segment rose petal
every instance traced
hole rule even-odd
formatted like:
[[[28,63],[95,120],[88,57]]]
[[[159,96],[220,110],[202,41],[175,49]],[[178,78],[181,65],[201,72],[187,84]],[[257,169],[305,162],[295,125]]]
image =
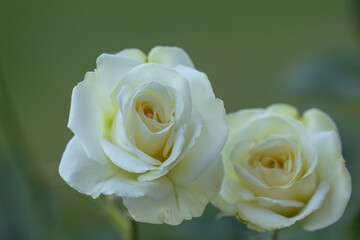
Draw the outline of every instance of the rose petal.
[[[222,176],[221,166],[221,162],[218,158],[200,178],[195,181],[183,185],[173,182],[175,188],[165,198],[156,200],[149,197],[144,197],[133,199],[124,198],[123,201],[124,205],[128,208],[131,215],[136,221],[152,223],[165,223],[173,225],[178,225],[185,219],[190,219],[194,217],[202,216],[201,215],[208,202],[212,200],[217,194],[219,190]]]
[[[289,226],[311,214],[311,213],[320,208],[329,190],[329,185],[324,182],[319,185],[317,190],[307,204],[298,215],[290,218],[281,215],[271,210],[262,207],[256,204],[251,203],[243,201],[236,203],[238,215],[241,219],[245,219],[249,223],[248,227],[256,230],[269,231],[282,228]]]
[[[161,64],[171,68],[176,66],[180,64],[188,67],[195,68],[190,58],[184,50],[180,48],[176,47],[170,47],[158,46],[153,48],[150,52],[148,56],[148,61]]]
[[[272,112],[287,115],[291,117],[296,119],[299,118],[298,110],[294,107],[290,105],[286,104],[273,104],[266,108],[266,110]]]
[[[212,162],[216,160],[220,155],[228,136],[228,122],[222,101],[215,98],[210,83],[205,74],[199,72],[193,69],[179,65],[175,69],[188,80],[191,91],[191,97],[194,104],[193,106],[197,111],[201,120],[203,125],[200,136],[196,138],[196,144],[192,147],[187,155],[177,166],[171,173],[172,178],[179,182],[185,182],[194,180],[202,174]]]
[[[102,187],[104,181],[115,173],[115,170],[113,169],[107,164],[105,159],[101,160],[102,164],[99,163],[99,160],[95,160],[87,156],[87,155],[80,141],[77,137],[73,137],[67,145],[62,157],[59,168],[59,174],[67,183],[78,191],[84,194],[90,195],[94,198],[98,197],[101,191]]]
[[[104,134],[104,125],[106,121],[106,113],[108,109],[103,107],[102,101],[98,93],[98,82],[93,73],[87,73],[84,81],[80,82],[73,90],[68,126],[82,143],[87,154],[92,158],[101,163],[104,159],[104,155],[101,149],[100,142]]]
[[[151,181],[155,179],[159,178],[168,173],[171,168],[168,166],[172,163],[174,167],[175,166],[174,161],[179,161],[182,159],[178,157],[182,152],[184,148],[185,142],[185,129],[183,128],[179,128],[176,132],[176,134],[171,154],[169,158],[157,168],[159,170],[155,171],[151,171],[140,176],[139,176],[138,180],[141,181]]]
[[[318,109],[311,109],[306,111],[303,115],[302,121],[307,130],[311,135],[314,134],[321,132],[328,131],[333,131],[338,134],[337,128],[333,120],[324,112]]]
[[[275,204],[280,206],[287,207],[297,207],[295,208],[303,207],[305,204],[301,202],[292,200],[281,200],[264,197],[257,197],[254,199],[259,200],[261,201],[261,205],[269,204],[271,205],[275,205]]]
[[[253,200],[255,199],[255,195],[247,188],[238,182],[237,180],[227,177],[226,170],[225,172],[225,176],[223,180],[222,187],[220,193],[220,195],[224,196],[229,202],[230,203],[236,203],[239,199],[246,200]]]
[[[173,124],[170,125],[161,131],[155,132],[150,131],[137,114],[135,114],[135,123],[134,130],[136,146],[141,150],[150,156],[154,158],[159,160],[164,158],[162,149],[163,149],[166,142],[169,137]]]
[[[116,88],[122,79],[130,70],[136,66],[143,64],[144,63],[136,59],[122,56],[118,55],[108,54],[103,54],[98,57],[97,62],[97,69],[95,69],[96,78],[99,82],[99,87],[98,91],[100,92],[103,99],[108,99],[107,104],[111,106],[116,107],[116,97],[120,89]]]
[[[121,83],[131,88],[134,92],[133,97],[143,90],[150,82],[157,82],[164,85],[168,87],[168,90],[173,92],[172,94],[175,98],[176,109],[175,118],[174,122],[183,122],[186,117],[190,115],[192,111],[192,105],[190,87],[188,83],[178,72],[158,64],[153,63],[149,63],[133,68],[123,79]],[[134,100],[128,99],[128,101],[122,105],[129,108],[129,104]],[[119,102],[121,100],[118,98]]]
[[[163,156],[163,149],[166,142],[169,138],[170,133],[174,124],[172,113],[172,109],[171,105],[174,105],[174,100],[172,96],[172,89],[156,82],[151,82],[143,84],[147,86],[134,98],[132,105],[135,109],[136,104],[140,101],[148,102],[153,105],[154,116],[158,112],[163,119],[164,123],[160,123],[157,121],[149,118],[145,116],[143,111],[134,109],[132,108],[134,136],[135,145],[142,151],[156,159],[161,160],[168,156]],[[171,122],[167,121],[172,118]]]
[[[150,170],[155,169],[153,166],[141,160],[136,156],[133,155],[114,145],[108,141],[103,139],[101,142],[101,145],[105,153],[114,164],[123,169],[129,172],[138,173],[143,173]]]
[[[351,192],[351,178],[345,166],[344,161],[341,155],[341,148],[339,139],[336,133],[332,131],[325,132],[316,134],[311,138],[319,153],[319,159],[316,171],[319,178],[330,183],[330,191],[323,204],[320,209],[319,209],[301,222],[303,228],[310,231],[326,227],[337,221],[342,215],[349,200]]]
[[[257,142],[268,138],[274,135],[288,135],[297,140],[299,147],[298,151],[301,157],[295,157],[296,171],[294,177],[295,179],[300,173],[302,178],[306,177],[314,171],[317,161],[317,152],[308,140],[311,137],[307,134],[306,130],[302,124],[294,119],[284,115],[280,115],[272,112],[268,112],[261,115],[254,117],[252,121],[248,121],[237,130],[232,130],[232,134],[231,139],[240,139],[238,140],[247,139],[252,142]]]
[[[84,194],[90,195],[94,198],[97,198],[100,194],[104,194],[108,195],[115,194],[122,197],[135,198],[143,196],[148,196],[157,199],[157,198],[161,199],[171,190],[172,186],[171,182],[167,178],[163,178],[150,182],[145,182],[143,183],[136,181],[136,175],[130,174],[122,171],[114,165],[109,162],[101,164],[87,156],[79,140],[74,136],[69,142],[62,157],[59,168],[60,176],[71,186],[75,189]]]
[[[243,110],[239,110],[235,112],[228,114],[229,124],[230,132],[233,132],[240,128],[250,120],[262,115],[266,112],[265,111],[264,109],[245,109]]]
[[[316,174],[312,174],[305,178],[304,178],[287,188],[260,188],[254,185],[248,184],[244,185],[255,195],[258,196],[262,196],[274,199],[285,200],[291,200],[303,202],[308,202],[311,197],[315,191],[317,186],[316,178]]]
[[[147,58],[146,54],[144,53],[139,49],[133,48],[129,48],[131,49],[125,49],[117,53],[116,55],[124,56],[136,59],[142,62],[146,62]]]
[[[149,182],[141,182],[137,181],[135,177],[132,174],[128,175],[124,172],[117,175],[104,182],[101,192],[102,194],[109,195],[115,194],[116,195],[125,198],[130,198],[135,199],[140,197],[147,196],[153,199],[158,200],[163,199],[172,189],[172,183],[169,179],[165,177]]]
[[[130,113],[133,106],[135,97],[149,85],[156,81],[160,84],[166,85],[168,90],[171,91],[175,99],[175,110],[174,123],[172,131],[174,131],[174,142],[172,148],[171,154],[164,162],[161,166],[161,169],[165,169],[166,167],[175,165],[174,160],[179,161],[182,159],[178,156],[188,150],[189,143],[194,143],[194,139],[197,135],[199,130],[199,122],[196,117],[192,117],[192,110],[190,88],[188,83],[178,72],[157,64],[145,64],[132,70],[123,78],[123,83],[135,89],[133,90],[132,97],[127,100],[120,99],[120,94],[118,97],[120,107],[124,107],[121,111],[123,116],[129,115],[129,119],[127,119],[129,125],[125,129],[130,129],[128,133],[130,139],[134,144],[133,138],[134,140],[133,127],[133,117]],[[132,151],[142,159],[145,161],[150,162],[145,159],[152,158],[140,150],[133,144]],[[161,174],[150,173],[151,177],[150,179],[156,176],[160,178]],[[186,123],[190,121],[190,125]]]

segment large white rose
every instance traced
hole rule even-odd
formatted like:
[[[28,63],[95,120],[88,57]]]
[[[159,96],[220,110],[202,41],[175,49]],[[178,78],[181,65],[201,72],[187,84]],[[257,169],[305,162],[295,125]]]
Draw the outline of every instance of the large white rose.
[[[294,107],[283,104],[277,104],[264,109],[241,110],[229,115],[230,131],[229,139],[223,150],[223,160],[225,174],[220,194],[212,203],[227,214],[234,215],[240,220],[248,224],[250,228],[260,231],[274,230],[289,226],[298,221],[305,230],[314,230],[326,227],[338,220],[343,213],[349,199],[351,191],[351,185],[350,176],[345,166],[341,151],[341,146],[335,124],[328,115],[317,109],[307,110],[302,117],[298,115],[298,111]]]
[[[154,47],[147,56],[138,49],[128,49],[115,54],[102,54],[97,60],[97,67],[94,72],[88,72],[85,77],[73,90],[68,128],[76,135],[70,140],[62,157],[59,169],[61,177],[71,186],[80,192],[96,198],[101,194],[109,195],[114,194],[123,198],[123,203],[128,209],[133,218],[139,222],[179,224],[182,220],[200,216],[208,202],[215,198],[220,188],[223,171],[221,160],[221,151],[227,139],[228,133],[227,117],[221,100],[215,98],[211,85],[205,74],[195,70],[192,61],[182,49],[174,47]]]

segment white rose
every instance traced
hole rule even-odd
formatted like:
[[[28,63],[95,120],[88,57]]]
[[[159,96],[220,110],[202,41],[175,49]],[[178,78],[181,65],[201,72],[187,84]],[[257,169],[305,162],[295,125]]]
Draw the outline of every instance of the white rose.
[[[182,220],[200,216],[208,202],[215,198],[220,188],[223,172],[221,160],[221,151],[228,135],[228,126],[226,114],[221,100],[215,98],[211,85],[205,74],[195,70],[191,60],[182,49],[174,47],[154,47],[147,56],[138,49],[128,49],[115,54],[102,54],[97,60],[97,67],[94,72],[88,72],[85,77],[73,90],[71,106],[68,126],[75,135],[68,144],[62,157],[59,169],[60,176],[71,186],[80,192],[96,198],[101,194],[109,195],[114,194],[123,198],[123,203],[135,220],[150,223],[158,223],[179,224]]]
[[[328,115],[317,109],[307,110],[301,118],[294,107],[283,104],[277,104],[264,109],[258,109],[242,110],[229,115],[230,132],[229,139],[223,150],[223,159],[225,175],[219,196],[212,203],[227,214],[234,215],[241,221],[247,223],[250,228],[260,231],[266,231],[283,228],[291,225],[298,221],[305,230],[316,230],[330,225],[339,219],[342,215],[349,199],[351,191],[351,181],[341,153],[341,145],[335,124]]]

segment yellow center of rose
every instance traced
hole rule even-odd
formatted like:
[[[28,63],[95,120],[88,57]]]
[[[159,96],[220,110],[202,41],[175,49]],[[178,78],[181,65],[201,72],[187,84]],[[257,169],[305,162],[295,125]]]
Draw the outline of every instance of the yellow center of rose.
[[[152,132],[156,132],[160,131],[164,129],[170,124],[173,119],[174,114],[170,114],[166,113],[159,103],[155,102],[155,103],[147,101],[141,101],[143,102],[139,102],[136,106],[136,110],[138,114],[144,123]]]
[[[252,155],[249,160],[249,165],[254,168],[258,168],[261,167],[269,169],[278,169],[288,173],[290,172],[293,165],[294,155],[293,151],[292,150],[289,146],[276,146],[274,147],[260,150]]]
[[[172,127],[174,123],[175,110],[172,103],[165,103],[150,95],[145,95],[138,97],[135,108],[137,114],[134,120],[134,137],[135,143],[138,148],[139,149],[153,158],[162,162],[166,160],[170,155],[172,151],[174,135],[172,134]]]
[[[151,104],[146,102],[142,104],[141,105],[141,106],[143,113],[147,118],[157,121],[158,123],[162,123],[157,112],[154,113],[154,110]]]

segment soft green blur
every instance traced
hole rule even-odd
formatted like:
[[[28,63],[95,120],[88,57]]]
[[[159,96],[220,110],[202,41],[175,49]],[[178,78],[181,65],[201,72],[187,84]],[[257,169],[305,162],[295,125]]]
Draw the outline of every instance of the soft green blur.
[[[180,46],[186,50],[199,70],[207,74],[213,86],[215,94],[224,101],[228,113],[242,108],[264,107],[277,102],[285,102],[298,106],[301,111],[314,107],[321,107],[336,120],[343,141],[346,164],[352,176],[353,186],[352,197],[344,215],[337,223],[325,229],[313,232],[305,232],[297,225],[280,231],[280,239],[360,239],[360,64],[360,4],[355,0],[305,0],[301,1],[273,0],[173,1],[169,0],[155,1],[66,0],[58,1],[34,0],[30,1],[0,0],[0,78],[6,83],[0,87],[0,239],[122,239],[117,230],[91,197],[80,194],[65,183],[58,174],[58,166],[63,151],[72,134],[66,127],[68,118],[72,88],[83,79],[86,72],[94,70],[97,57],[104,52],[113,53],[125,48],[136,47],[148,52],[153,46],[160,45]],[[232,217],[215,218],[220,212],[210,204],[201,218],[185,221],[179,226],[139,224],[140,239],[250,239],[266,238],[266,233],[259,236]]]

